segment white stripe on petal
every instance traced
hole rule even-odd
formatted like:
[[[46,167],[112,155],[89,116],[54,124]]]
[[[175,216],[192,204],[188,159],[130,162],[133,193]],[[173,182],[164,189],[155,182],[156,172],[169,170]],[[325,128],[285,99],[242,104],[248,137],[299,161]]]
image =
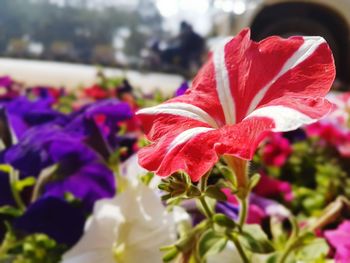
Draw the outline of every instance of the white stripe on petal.
[[[313,119],[310,117],[294,109],[279,105],[274,106],[268,106],[260,108],[254,111],[245,118],[246,119],[253,117],[266,117],[274,120],[275,124],[273,131],[278,132],[289,131],[294,130],[305,124],[310,124],[317,121],[317,119]]]
[[[214,130],[215,129],[204,127],[195,127],[197,128],[193,128],[186,130],[175,137],[175,138],[171,143],[168,148],[167,153],[168,153],[173,150],[176,146],[183,144],[190,140],[192,138],[199,134]]]
[[[313,54],[316,49],[326,41],[321,37],[303,37],[304,42],[294,54],[287,60],[282,68],[278,74],[257,93],[251,102],[247,112],[247,115],[253,111],[263,99],[265,95],[273,84],[282,76],[288,71],[294,68],[298,65],[304,61]]]
[[[225,57],[225,47],[227,42],[218,46],[215,50],[213,56],[213,60],[215,73],[216,85],[217,94],[224,113],[226,124],[235,124],[236,121],[235,102],[231,92],[229,80],[228,73],[226,66]]]
[[[173,103],[167,103],[161,104],[157,106],[146,108],[140,110],[135,114],[146,114],[150,115],[163,114],[168,114],[180,116],[193,119],[196,120],[206,123],[213,127],[218,128],[218,126],[215,120],[206,112],[200,108],[191,104],[180,102],[175,102]]]

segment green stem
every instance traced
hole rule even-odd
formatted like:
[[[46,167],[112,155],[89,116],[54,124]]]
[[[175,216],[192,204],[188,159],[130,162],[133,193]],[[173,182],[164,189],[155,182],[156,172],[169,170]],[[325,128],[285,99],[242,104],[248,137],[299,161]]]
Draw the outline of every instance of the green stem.
[[[199,183],[199,187],[202,194],[199,198],[199,200],[208,219],[212,219],[213,215],[213,213],[210,208],[205,199],[205,195],[204,195],[207,188],[207,183],[209,176],[211,172],[210,170],[208,173],[207,173],[203,176],[202,177]]]
[[[25,211],[26,207],[22,200],[20,196],[20,194],[17,189],[16,184],[18,180],[19,176],[17,171],[13,170],[10,173],[10,182],[11,190],[13,197],[15,201],[15,202],[20,210]]]
[[[15,239],[12,233],[8,232],[5,236],[0,247],[0,258],[3,258],[7,256],[7,253],[8,251],[12,246],[15,242]]]
[[[287,259],[289,255],[293,250],[295,245],[296,245],[299,240],[300,239],[296,239],[294,240],[288,244],[288,242],[286,248],[283,252],[281,256],[278,261],[278,263],[284,263]]]
[[[40,196],[40,194],[43,189],[45,185],[50,179],[54,174],[58,167],[58,165],[53,165],[49,167],[42,170],[38,177],[38,178],[34,187],[31,199],[31,203],[34,203]]]
[[[248,196],[249,196],[248,194],[245,198],[240,200],[240,207],[239,218],[238,222],[240,229],[242,229],[244,224],[245,224],[247,218],[248,212],[248,205],[249,207],[248,200]]]
[[[202,193],[204,194],[206,190],[207,186],[208,179],[211,172],[211,169],[210,171],[203,175],[200,180],[199,184],[199,188]]]
[[[235,235],[236,234],[232,234],[228,235],[229,239],[234,243],[241,258],[244,263],[248,263],[250,262],[247,255],[246,254],[241,244],[238,239]]]
[[[206,201],[204,196],[201,196],[199,199],[200,202],[202,206],[207,218],[210,219],[212,219],[213,215],[213,213],[210,208]]]
[[[287,244],[285,249],[277,262],[278,263],[284,263],[287,259],[289,255],[294,249],[298,244],[304,237],[307,233],[308,232],[304,232],[304,233],[300,235],[290,239],[290,240]]]

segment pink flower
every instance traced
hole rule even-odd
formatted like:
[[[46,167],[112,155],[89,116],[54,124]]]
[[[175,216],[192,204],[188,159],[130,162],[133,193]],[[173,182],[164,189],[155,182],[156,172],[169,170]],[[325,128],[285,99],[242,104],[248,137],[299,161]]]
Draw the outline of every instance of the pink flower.
[[[253,190],[257,195],[268,198],[277,198],[281,196],[282,196],[284,200],[288,202],[292,201],[293,197],[292,186],[287,182],[283,181],[270,177],[263,173],[260,173],[261,177],[259,182]]]
[[[328,230],[324,232],[324,234],[329,243],[334,247],[336,251],[335,256],[336,263],[345,263],[349,262],[350,256],[350,240],[349,236],[350,230],[350,221],[348,220],[340,224],[337,229],[333,230]]]
[[[306,131],[308,136],[316,136],[321,138],[326,142],[330,144],[335,146],[340,143],[343,139],[344,137],[344,133],[337,127],[334,124],[326,122],[318,122],[313,124],[306,127]]]
[[[327,120],[334,122],[340,125],[349,129],[350,113],[350,92],[347,92],[343,93],[330,93],[327,97],[334,105],[332,112],[327,116]]]
[[[284,138],[281,133],[271,133],[271,134],[268,139],[262,150],[262,157],[265,164],[267,165],[279,167],[283,166],[289,156],[292,152],[292,148],[289,143],[288,139]]]
[[[333,123],[327,122],[323,122],[318,122],[308,126],[306,129],[308,136],[315,136],[321,138],[325,142],[335,147],[338,151],[341,156],[346,157],[350,157],[350,130],[345,130],[337,125]]]
[[[153,144],[139,151],[139,162],[145,168],[161,176],[168,176],[177,171],[182,170],[189,174],[193,181],[198,181],[217,161],[219,155],[225,155],[235,165],[237,180],[242,177],[243,163],[251,159],[259,143],[269,131],[279,132],[293,130],[304,124],[312,123],[329,112],[331,105],[324,97],[327,93],[334,79],[335,73],[334,61],[330,49],[322,37],[293,37],[286,39],[278,37],[271,37],[257,43],[250,40],[250,31],[245,29],[229,41],[219,46],[196,76],[191,87],[184,95],[171,99],[160,105],[137,111],[148,137]]]

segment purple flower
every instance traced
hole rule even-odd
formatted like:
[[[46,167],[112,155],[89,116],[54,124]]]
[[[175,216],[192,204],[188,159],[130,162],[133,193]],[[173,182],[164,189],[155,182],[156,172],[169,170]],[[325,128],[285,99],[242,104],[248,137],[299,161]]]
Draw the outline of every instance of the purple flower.
[[[175,93],[175,97],[180,96],[184,94],[185,94],[185,93],[189,87],[188,83],[186,82],[188,81],[184,81],[176,91]]]
[[[21,230],[27,234],[38,233],[45,233],[59,243],[66,244],[70,246],[74,245],[79,240],[83,233],[83,229],[85,221],[85,218],[82,210],[75,207],[62,199],[54,197],[46,197],[40,199],[28,207],[24,215],[14,220],[14,226],[17,230]]]
[[[92,137],[96,137],[96,127],[105,143],[113,150],[120,145],[120,137],[116,136],[120,129],[119,122],[127,120],[133,117],[133,113],[129,105],[116,99],[110,99],[108,100],[103,100],[86,106],[77,112],[74,113],[70,116],[71,120],[65,127],[65,131],[67,132],[83,138],[93,135]]]
[[[8,174],[4,172],[0,172],[0,206],[7,205],[13,205],[15,204],[12,193],[10,185],[9,175]]]
[[[250,204],[248,212],[247,223],[250,224],[261,224],[262,220],[267,217],[271,216],[276,217],[282,220],[290,215],[290,213],[285,207],[281,205],[277,202],[266,198],[261,197],[251,192],[249,199]],[[233,195],[229,189],[223,189],[223,191],[227,197],[227,202],[218,202],[216,205],[216,211],[222,213],[226,215],[234,220],[236,220],[238,216],[239,206],[237,198]]]
[[[222,213],[226,215],[230,218],[234,220],[237,220],[238,218],[239,209],[237,205],[227,202],[223,202],[219,201],[221,202],[217,202],[215,209],[217,213]]]
[[[96,200],[107,197],[113,196],[115,192],[115,181],[112,171],[104,164],[100,155],[75,137],[69,134],[64,132],[62,128],[55,126],[46,125],[39,128],[33,128],[28,131],[19,143],[15,145],[6,151],[3,156],[3,161],[10,164],[21,171],[22,177],[29,176],[38,176],[42,169],[57,163],[59,167],[53,179],[47,187],[45,195],[64,197],[65,192],[72,192],[77,198],[81,199],[86,209],[90,210]]]
[[[75,197],[81,199],[86,211],[91,211],[94,203],[100,199],[114,196],[115,192],[115,181],[112,172],[103,164],[96,161],[89,164],[86,164],[80,167],[75,171],[65,175],[58,175],[64,178],[60,180],[57,180],[47,184],[45,188],[44,196],[50,196],[63,197],[67,192],[72,193]],[[63,174],[65,169],[69,169],[73,166],[65,165],[67,166],[61,165]],[[60,168],[57,173],[60,174]]]
[[[67,120],[67,117],[63,114],[55,110],[51,109],[52,100],[48,99],[39,99],[32,101],[27,98],[28,97],[18,97],[8,102],[1,102],[0,106],[4,107],[8,113],[9,121],[16,135],[20,138],[28,128],[39,125],[44,124],[51,122],[55,122],[64,124]]]

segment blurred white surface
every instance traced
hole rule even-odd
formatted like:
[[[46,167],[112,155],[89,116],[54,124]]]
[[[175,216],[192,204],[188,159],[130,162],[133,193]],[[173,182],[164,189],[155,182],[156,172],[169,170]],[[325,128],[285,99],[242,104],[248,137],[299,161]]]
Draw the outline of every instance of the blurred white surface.
[[[69,89],[73,89],[80,85],[87,86],[92,85],[96,78],[97,67],[79,64],[66,63],[16,59],[0,58],[0,76],[5,75],[9,75],[18,81],[26,83],[28,85],[38,85],[63,86]],[[181,76],[177,75],[158,73],[142,73],[131,70],[124,70],[112,68],[104,68],[104,73],[108,76],[112,76],[116,77],[121,76],[126,76],[134,87],[138,87],[147,94],[152,92],[157,89],[161,90],[164,94],[169,95],[173,93],[180,85],[183,80]]]

